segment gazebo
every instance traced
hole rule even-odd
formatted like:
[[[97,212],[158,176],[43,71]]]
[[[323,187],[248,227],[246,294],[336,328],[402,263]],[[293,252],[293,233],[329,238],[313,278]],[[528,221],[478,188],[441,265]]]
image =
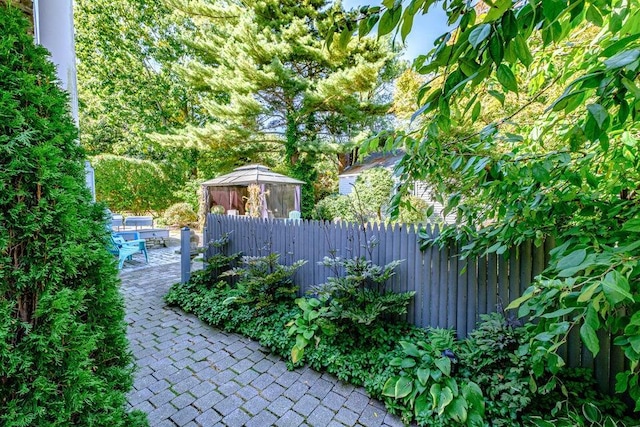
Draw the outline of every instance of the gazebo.
[[[304,182],[272,171],[264,165],[248,165],[234,169],[231,173],[206,181],[202,183],[203,188],[204,206],[207,212],[211,212],[217,206],[224,208],[224,213],[230,214],[245,215],[247,201],[249,197],[249,186],[256,185],[260,188],[260,217],[265,218],[287,218],[291,211],[300,211],[301,187]]]

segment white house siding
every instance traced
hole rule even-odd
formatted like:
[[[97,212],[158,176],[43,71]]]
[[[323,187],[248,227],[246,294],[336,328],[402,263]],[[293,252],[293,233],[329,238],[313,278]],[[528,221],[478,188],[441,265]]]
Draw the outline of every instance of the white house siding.
[[[350,194],[353,190],[353,185],[354,185],[358,175],[354,174],[355,175],[343,175],[339,176],[339,195],[346,195]]]

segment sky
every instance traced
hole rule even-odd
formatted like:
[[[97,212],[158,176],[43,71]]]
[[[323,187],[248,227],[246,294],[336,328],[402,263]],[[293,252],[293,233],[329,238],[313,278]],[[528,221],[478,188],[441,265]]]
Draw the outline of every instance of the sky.
[[[446,15],[439,4],[435,4],[426,15],[417,14],[414,19],[413,28],[406,41],[406,49],[403,55],[404,59],[411,60],[421,54],[425,54],[432,49],[434,41],[448,30],[446,22],[447,20]],[[373,1],[363,0],[343,0],[343,5],[345,9],[352,9],[366,4],[375,5],[380,5],[382,0]]]

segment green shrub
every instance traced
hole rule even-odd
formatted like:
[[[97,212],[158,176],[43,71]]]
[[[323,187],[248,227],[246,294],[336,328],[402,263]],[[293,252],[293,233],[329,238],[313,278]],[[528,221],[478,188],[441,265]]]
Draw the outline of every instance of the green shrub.
[[[197,214],[189,203],[181,202],[183,203],[177,203],[172,205],[164,212],[163,219],[166,224],[170,226],[177,226],[181,227],[188,226],[198,222]]]
[[[326,197],[318,202],[315,207],[314,216],[316,219],[327,220],[331,221],[338,218],[345,221],[356,221],[355,211],[352,205],[352,201],[350,197],[345,195],[332,195],[327,197]]]
[[[138,413],[131,417],[125,412],[125,394],[132,385],[132,362],[125,334],[124,309],[113,259],[106,249],[106,233],[103,206],[91,204],[91,196],[85,186],[84,153],[77,143],[77,131],[70,116],[67,96],[58,88],[54,65],[48,61],[48,54],[44,48],[34,45],[33,37],[27,33],[28,22],[17,9],[0,5],[0,180],[0,426],[120,426],[145,425],[144,417]]]
[[[233,268],[224,273],[219,277],[234,276],[238,278],[234,296],[227,299],[228,303],[248,304],[257,310],[268,309],[274,304],[282,301],[293,300],[298,289],[293,283],[292,278],[298,268],[304,265],[307,261],[298,261],[289,267],[279,263],[279,254],[273,253],[263,257],[242,257],[242,267]]]
[[[151,212],[164,211],[175,199],[173,195],[173,185],[170,179],[158,164],[149,160],[144,160],[127,157],[105,154],[92,157],[91,161],[95,171],[96,199],[107,204],[112,211],[121,212],[132,212],[138,215]]]

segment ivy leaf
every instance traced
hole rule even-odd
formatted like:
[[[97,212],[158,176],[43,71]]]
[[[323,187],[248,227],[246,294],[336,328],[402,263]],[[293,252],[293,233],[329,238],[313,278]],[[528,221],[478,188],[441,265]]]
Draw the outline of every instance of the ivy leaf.
[[[491,26],[488,24],[482,24],[474,28],[469,35],[468,41],[475,50],[483,41],[487,39],[491,31]]]
[[[633,301],[633,297],[629,292],[629,284],[627,279],[617,271],[615,270],[608,273],[607,274],[602,282],[603,291],[607,300],[611,305],[615,305],[627,299]]]
[[[630,64],[637,60],[640,55],[640,49],[633,49],[625,51],[619,53],[604,61],[607,70],[618,69]]]
[[[505,64],[501,64],[497,70],[497,77],[499,82],[508,90],[517,93],[518,91],[518,87],[517,82],[515,76],[511,70],[510,67]]]

